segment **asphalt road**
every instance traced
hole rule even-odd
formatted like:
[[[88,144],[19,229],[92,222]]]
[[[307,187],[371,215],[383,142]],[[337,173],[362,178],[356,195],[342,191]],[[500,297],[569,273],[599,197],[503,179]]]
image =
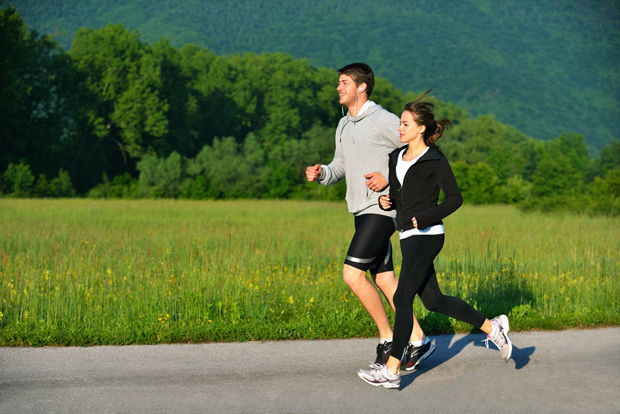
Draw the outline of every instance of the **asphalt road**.
[[[0,348],[0,413],[357,413],[589,413],[620,413],[620,328],[605,329],[510,333],[513,344],[513,358],[505,364],[496,349],[485,349],[482,335],[451,335],[434,337],[438,350],[417,369],[403,376],[399,391],[366,385],[356,374],[358,368],[366,368],[373,357],[376,339],[365,339],[209,344],[71,348]]]

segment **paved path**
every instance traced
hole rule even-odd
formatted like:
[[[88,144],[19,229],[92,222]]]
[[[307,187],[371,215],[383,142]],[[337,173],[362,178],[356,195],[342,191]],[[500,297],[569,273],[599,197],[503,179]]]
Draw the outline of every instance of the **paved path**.
[[[70,348],[0,348],[0,413],[353,413],[544,413],[620,413],[620,328],[605,329],[510,333],[514,344],[513,359],[504,364],[497,350],[485,349],[482,335],[451,335],[434,337],[438,350],[417,370],[403,376],[400,391],[369,386],[356,376],[357,369],[366,367],[377,342],[373,339],[214,344]]]

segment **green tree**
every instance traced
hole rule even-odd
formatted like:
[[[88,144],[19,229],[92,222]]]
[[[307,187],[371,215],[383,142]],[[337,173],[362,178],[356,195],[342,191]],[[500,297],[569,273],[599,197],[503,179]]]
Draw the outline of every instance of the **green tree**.
[[[544,154],[539,163],[535,172],[532,177],[532,182],[533,186],[531,192],[532,195],[537,198],[542,198],[567,194],[576,192],[581,189],[582,182],[579,173],[568,160],[568,158],[559,154],[552,155],[548,154]]]
[[[615,139],[609,145],[605,146],[601,152],[600,157],[600,162],[602,170],[614,169],[615,168],[620,167],[620,141]]]
[[[75,190],[71,181],[71,179],[67,171],[66,171],[61,168],[59,171],[58,176],[52,179],[49,184],[50,192],[51,197],[75,197]]]
[[[19,164],[10,164],[4,174],[5,192],[9,195],[15,197],[27,197],[32,195],[33,187],[35,180],[35,178],[31,171],[29,165],[21,163]]]
[[[75,154],[74,164],[78,170],[94,164],[99,168],[97,175],[101,177],[101,170],[111,169],[120,174],[131,166],[130,157],[136,158],[144,154],[146,149],[153,146],[152,138],[163,137],[168,132],[168,121],[165,115],[169,104],[160,97],[162,87],[161,70],[161,60],[152,53],[150,47],[140,41],[139,34],[130,31],[120,24],[107,26],[97,30],[82,28],[76,32],[70,53],[76,67],[85,77],[84,85],[89,93],[89,98],[84,107],[80,125],[82,131],[79,147]]]
[[[138,162],[137,167],[140,172],[140,176],[138,182],[138,191],[139,195],[149,197],[177,198],[183,191],[184,181],[185,183],[183,160],[181,155],[177,152],[173,152],[165,159],[160,159],[153,155],[146,155]]]
[[[250,133],[242,145],[238,143],[233,137],[227,137],[222,139],[216,138],[211,146],[205,146],[193,161],[188,159],[187,174],[193,178],[196,183],[201,183],[207,186],[205,193],[215,198],[265,198],[267,193],[266,182],[271,170],[266,164],[266,156],[264,151],[254,135]],[[198,189],[194,187],[193,194],[198,193]],[[205,177],[197,181],[199,176]]]
[[[612,169],[607,169],[604,178],[596,176],[590,188],[590,210],[595,213],[600,213],[617,216],[620,215],[620,167]]]
[[[75,97],[80,87],[75,85],[74,72],[67,54],[47,36],[40,36],[37,32],[28,30],[21,18],[13,7],[0,10],[0,149],[0,170],[4,170],[12,163],[25,163],[31,166],[34,174],[54,175],[59,167],[66,167],[68,160],[67,156],[73,145],[73,123],[77,105]]]

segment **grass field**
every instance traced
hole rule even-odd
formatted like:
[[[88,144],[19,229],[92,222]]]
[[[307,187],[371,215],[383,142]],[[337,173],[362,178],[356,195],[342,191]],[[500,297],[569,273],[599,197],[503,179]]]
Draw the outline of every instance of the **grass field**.
[[[281,201],[154,201],[36,200],[0,199],[0,346],[76,345],[263,340],[269,339],[375,337],[375,325],[341,279],[341,265],[353,231],[353,220],[344,203]],[[443,292],[463,298],[490,317],[503,312],[511,316],[511,330],[548,329],[620,325],[620,218],[523,213],[510,206],[464,206],[446,221],[446,244],[435,264]],[[469,332],[472,326],[426,311],[417,299],[414,310],[427,334]],[[394,234],[395,263],[400,270],[400,250]]]

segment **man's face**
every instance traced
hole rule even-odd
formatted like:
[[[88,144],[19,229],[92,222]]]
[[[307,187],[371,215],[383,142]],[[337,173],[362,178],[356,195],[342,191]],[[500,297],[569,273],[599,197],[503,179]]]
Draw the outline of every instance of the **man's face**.
[[[341,74],[339,78],[337,90],[339,94],[339,103],[344,106],[349,107],[355,104],[355,102],[358,92],[358,88],[355,83],[355,82],[350,76],[345,74]]]

